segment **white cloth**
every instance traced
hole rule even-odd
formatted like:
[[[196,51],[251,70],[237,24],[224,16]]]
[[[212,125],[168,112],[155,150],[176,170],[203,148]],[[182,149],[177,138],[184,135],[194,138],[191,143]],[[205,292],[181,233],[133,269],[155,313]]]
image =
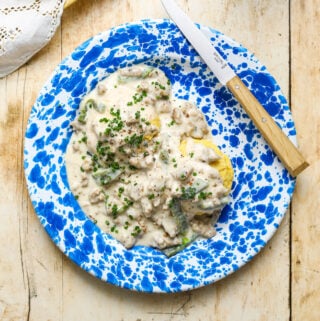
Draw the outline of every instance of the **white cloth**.
[[[17,69],[31,58],[37,52],[42,48],[50,41],[59,25],[65,0],[0,0],[0,78],[5,76]]]

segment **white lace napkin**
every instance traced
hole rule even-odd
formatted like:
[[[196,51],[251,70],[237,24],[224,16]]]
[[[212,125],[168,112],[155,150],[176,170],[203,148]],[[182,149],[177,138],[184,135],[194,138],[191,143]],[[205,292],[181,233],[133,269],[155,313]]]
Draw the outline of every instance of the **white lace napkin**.
[[[50,41],[60,23],[60,19],[63,11],[63,7],[65,0],[0,0],[0,78],[5,76],[17,69],[27,61]]]

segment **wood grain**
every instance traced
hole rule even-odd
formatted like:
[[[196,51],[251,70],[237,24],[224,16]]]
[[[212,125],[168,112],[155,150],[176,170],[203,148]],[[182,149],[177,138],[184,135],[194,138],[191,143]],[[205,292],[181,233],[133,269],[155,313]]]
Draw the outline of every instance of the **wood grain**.
[[[293,115],[296,121],[299,143],[310,163],[310,167],[298,178],[298,183],[292,203],[292,317],[292,321],[307,320],[320,320],[320,311],[318,307],[320,300],[320,219],[319,215],[320,203],[319,191],[320,187],[320,115],[318,106],[320,99],[320,66],[319,62],[320,44],[320,1],[292,1],[291,10],[291,38],[292,42],[291,57],[291,86]]]
[[[318,1],[305,1],[239,0],[178,0],[179,5],[187,12],[193,20],[216,28],[249,48],[268,68],[280,84],[285,96],[291,95],[292,109],[297,125],[299,145],[312,165],[298,178],[295,194],[292,203],[292,215],[289,211],[272,240],[252,261],[230,276],[212,285],[189,292],[169,295],[150,295],[123,290],[97,280],[73,264],[57,249],[41,226],[29,200],[24,178],[22,153],[24,132],[31,108],[41,88],[59,62],[77,46],[90,37],[113,26],[146,18],[160,18],[167,17],[159,1],[135,0],[78,0],[64,12],[60,27],[51,42],[25,65],[9,76],[0,80],[0,212],[0,320],[7,321],[89,321],[93,320],[138,321],[182,320],[223,321],[244,320],[248,321],[281,320],[319,320],[319,309],[314,309],[320,298],[319,256],[317,246],[319,239],[319,202],[317,192],[319,185],[319,113],[316,108],[319,97],[319,63],[318,55],[319,49],[319,20]],[[290,43],[292,51],[290,59]]]

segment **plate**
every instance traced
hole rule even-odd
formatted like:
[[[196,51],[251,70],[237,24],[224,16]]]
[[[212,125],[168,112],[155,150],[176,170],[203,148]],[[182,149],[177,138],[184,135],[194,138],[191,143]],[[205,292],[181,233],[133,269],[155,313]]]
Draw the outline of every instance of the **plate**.
[[[277,229],[288,207],[294,189],[295,181],[278,160],[227,88],[222,86],[171,21],[163,20],[144,20],[116,27],[93,37],[74,50],[55,70],[41,91],[32,109],[25,134],[24,157],[25,175],[30,196],[36,213],[49,236],[65,255],[86,271],[107,282],[123,288],[146,292],[176,292],[189,290],[210,284],[237,270],[256,255],[266,244]],[[189,100],[197,105],[204,114],[217,144],[231,159],[235,173],[231,194],[231,201],[224,209],[216,225],[217,235],[212,239],[196,241],[185,250],[170,258],[165,257],[161,252],[148,247],[137,246],[127,251],[118,241],[100,230],[82,211],[70,189],[66,174],[65,157],[66,149],[71,136],[70,122],[75,118],[82,97],[94,88],[98,82],[119,68],[138,63],[145,63],[162,69],[173,84],[173,92],[176,97]],[[296,144],[296,134],[293,120],[286,101],[277,83],[267,70],[246,48],[219,32],[205,26],[198,25],[254,94],[292,141]]]

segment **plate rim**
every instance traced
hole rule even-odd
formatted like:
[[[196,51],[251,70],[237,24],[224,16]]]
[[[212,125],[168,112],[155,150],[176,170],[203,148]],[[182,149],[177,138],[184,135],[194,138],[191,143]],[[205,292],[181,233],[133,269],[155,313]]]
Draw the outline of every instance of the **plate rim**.
[[[27,124],[24,145],[24,171],[29,194],[34,206],[34,201],[31,196],[32,192],[30,190],[30,183],[28,178],[26,164],[28,157],[28,151],[25,150],[26,147],[27,131],[29,127],[32,113],[35,108],[41,94],[46,91],[53,77],[75,52],[81,50],[93,41],[99,37],[105,36],[112,31],[121,28],[138,25],[144,25],[145,23],[157,25],[164,22],[174,24],[168,19],[143,19],[138,21],[121,24],[91,37],[78,46],[66,57],[59,63],[43,86],[35,103],[32,108]],[[242,264],[238,264],[237,268],[234,268],[225,275],[222,275],[218,278],[214,278],[210,281],[203,282],[195,285],[190,284],[178,289],[179,288],[166,288],[165,291],[160,289],[148,291],[146,287],[133,286],[117,283],[117,281],[107,280],[103,280],[103,281],[125,288],[142,292],[174,292],[190,290],[204,286],[215,282],[233,273],[246,264],[258,253],[262,250],[278,229],[276,226],[273,230],[268,232],[269,236],[265,244],[260,246],[258,251],[253,251],[247,259],[242,261]],[[50,232],[42,222],[38,212],[34,209],[36,214],[44,228],[52,240],[67,257],[83,269],[98,278],[101,279],[92,269],[80,265],[75,258],[70,257],[61,244],[55,241]],[[201,24],[197,24],[200,28],[208,30],[213,33],[233,42],[238,44],[235,40],[212,28]],[[295,179],[291,178],[291,191],[288,196],[287,206],[289,206],[291,198],[295,185]],[[263,66],[257,58],[247,49],[243,47],[246,52],[251,55]],[[285,214],[285,211],[281,216],[277,224],[279,226]],[[291,139],[296,140],[296,135],[291,135]],[[286,100],[284,104],[287,104]]]

